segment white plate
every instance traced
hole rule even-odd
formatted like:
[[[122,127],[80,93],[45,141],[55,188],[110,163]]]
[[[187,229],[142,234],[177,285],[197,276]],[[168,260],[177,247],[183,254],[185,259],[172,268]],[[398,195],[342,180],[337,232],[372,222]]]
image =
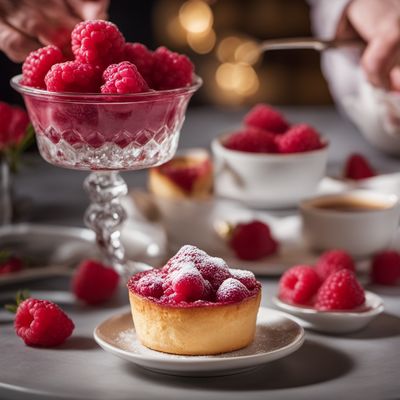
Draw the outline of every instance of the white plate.
[[[97,326],[94,331],[94,337],[96,341],[104,350],[144,368],[166,374],[188,376],[210,376],[236,374],[284,357],[294,352],[304,343],[304,331],[300,326],[284,313],[268,308],[260,308],[257,320],[257,327],[255,340],[250,346],[238,351],[212,356],[180,356],[154,351],[143,346],[138,341],[130,313],[118,314],[106,320]]]
[[[20,257],[28,259],[32,266],[19,272],[4,275],[0,275],[0,285],[23,282],[34,279],[60,275],[70,275],[73,267],[83,259],[98,256],[98,251],[95,245],[95,236],[92,231],[84,228],[30,224],[18,224],[0,227],[0,250],[8,249],[14,252]],[[166,258],[166,236],[161,228],[141,221],[128,220],[121,233],[121,239],[126,249],[127,259],[158,265]]]
[[[279,308],[295,317],[298,322],[304,327],[318,331],[337,334],[354,332],[364,328],[377,316],[384,311],[383,300],[377,295],[371,292],[365,291],[366,301],[365,305],[358,311],[345,311],[341,312],[323,311],[318,311],[312,308],[292,305],[282,301],[276,296],[273,299],[274,304]]]

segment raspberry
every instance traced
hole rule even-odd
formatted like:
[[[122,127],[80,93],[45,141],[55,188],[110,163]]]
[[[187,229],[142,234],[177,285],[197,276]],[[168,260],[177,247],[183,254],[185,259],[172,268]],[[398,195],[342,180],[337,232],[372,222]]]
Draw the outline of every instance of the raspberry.
[[[175,293],[175,300],[179,302],[180,301],[194,301],[200,299],[203,295],[204,290],[205,286],[204,280],[202,276],[193,263],[187,263],[179,270],[174,271],[172,274],[172,287]]]
[[[282,275],[279,284],[279,298],[287,302],[306,305],[312,303],[313,297],[318,290],[321,283],[318,275],[313,267],[305,265],[299,265],[291,268]]]
[[[45,347],[53,347],[61,344],[73,333],[74,325],[70,318],[55,304],[49,301],[30,298],[21,303],[18,308],[15,318],[14,325],[15,331],[18,336],[22,338],[26,345],[30,346]]]
[[[344,172],[344,177],[350,179],[356,180],[360,180],[372,177],[376,175],[376,173],[366,158],[360,154],[353,153],[349,156],[346,162]]]
[[[279,134],[283,133],[289,129],[289,125],[282,115],[278,111],[271,107],[267,105],[263,104],[259,104],[255,106],[245,115],[244,120],[245,125],[265,130],[270,132]]]
[[[277,148],[274,136],[273,134],[256,128],[247,128],[234,133],[232,133],[226,140],[223,146],[229,149],[239,151],[257,153],[277,153]]]
[[[278,243],[272,236],[268,225],[258,220],[255,220],[248,223],[242,223],[237,225],[234,229],[229,242],[230,247],[232,248],[238,258],[245,260],[257,260],[271,255],[277,252],[278,247]]]
[[[306,124],[293,125],[286,133],[285,133],[277,137],[277,141],[278,149],[280,153],[297,153],[310,151],[319,149],[323,147],[318,132],[316,131],[310,126]]]
[[[4,102],[0,102],[0,149],[10,146],[18,144],[22,139],[25,135],[29,122],[29,117],[25,110],[18,107],[14,107]]]
[[[372,262],[371,271],[371,278],[372,282],[379,284],[386,285],[395,285],[399,281],[400,277],[400,255],[398,252],[391,250],[386,250],[375,255]]]
[[[109,65],[120,61],[122,56],[125,43],[125,39],[117,26],[110,22],[101,20],[91,20],[82,22],[76,25],[71,34],[71,42],[72,50],[75,56],[76,60],[82,63],[86,63],[104,68]]]
[[[244,284],[237,280],[233,278],[228,278],[221,284],[216,293],[216,297],[217,301],[222,302],[237,302],[241,301],[250,295],[249,291]]]
[[[99,91],[99,71],[91,65],[82,63],[75,61],[70,61],[53,65],[47,74],[45,78],[46,87],[48,91],[59,92],[89,92],[93,93]]]
[[[101,303],[109,299],[113,295],[117,288],[119,279],[119,276],[115,270],[100,263],[94,260],[84,260],[78,267],[74,275],[72,282],[72,289],[77,298],[89,304],[93,305]]]
[[[351,256],[347,252],[340,250],[332,250],[326,252],[322,254],[315,266],[316,271],[322,280],[324,280],[333,273],[334,273],[342,269],[346,269],[355,272],[355,267],[354,262]]]
[[[232,277],[233,278],[239,281],[245,285],[247,289],[251,290],[255,288],[257,286],[257,282],[255,276],[253,272],[247,270],[233,269],[229,269],[229,271]]]
[[[355,308],[362,305],[365,301],[365,296],[364,291],[353,272],[346,269],[342,269],[334,273],[327,278],[321,286],[317,294],[315,307],[319,310],[347,310]]]
[[[163,90],[173,89],[188,86],[192,83],[194,67],[189,58],[184,55],[173,52],[164,47],[159,47],[153,54],[153,71],[151,80],[154,89]]]
[[[150,297],[159,298],[163,295],[163,281],[160,276],[155,275],[143,275],[137,283],[137,289],[140,294],[146,297]]]
[[[152,82],[153,66],[154,62],[153,57],[153,53],[144,45],[140,43],[126,43],[124,47],[123,55],[123,59],[132,63],[136,66],[139,72],[143,77],[146,81],[149,86],[152,87]]]
[[[9,129],[11,143],[18,144],[22,140],[25,135],[28,126],[30,122],[29,116],[26,111],[18,107],[13,107],[12,117]]]
[[[144,92],[149,90],[148,85],[138,71],[135,65],[127,61],[125,61],[118,64],[112,64],[103,72],[103,78],[105,82],[103,86],[101,86],[101,92],[104,93],[116,94],[137,93]]]
[[[15,256],[11,256],[1,260],[0,263],[0,275],[5,275],[11,273],[17,272],[23,269],[23,264],[21,259]]]
[[[175,270],[179,270],[186,262],[192,262],[199,271],[204,279],[209,281],[214,289],[217,289],[223,281],[231,277],[227,264],[221,258],[208,256],[210,255],[194,246],[186,245],[181,248],[175,256],[170,259],[165,268],[164,271],[170,273]]]
[[[65,59],[60,49],[53,45],[50,45],[34,51],[29,54],[25,60],[22,67],[22,73],[23,77],[21,83],[24,85],[42,89],[47,89],[44,80],[47,73],[54,64],[60,63]]]
[[[176,158],[158,167],[159,170],[183,190],[187,193],[191,193],[194,188],[196,183],[198,179],[207,174],[212,170],[212,165],[209,159],[206,159],[200,162],[193,163],[187,162],[182,159]]]

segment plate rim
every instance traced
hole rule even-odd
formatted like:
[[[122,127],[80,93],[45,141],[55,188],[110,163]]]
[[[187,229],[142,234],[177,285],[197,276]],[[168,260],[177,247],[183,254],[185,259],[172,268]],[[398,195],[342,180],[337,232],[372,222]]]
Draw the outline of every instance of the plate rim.
[[[166,359],[160,358],[151,358],[133,353],[126,350],[123,350],[110,344],[101,338],[97,332],[101,325],[113,318],[120,317],[130,314],[130,311],[122,312],[112,315],[98,324],[93,331],[93,336],[98,345],[103,348],[106,347],[111,353],[120,355],[122,357],[123,355],[136,358],[145,361],[156,361],[159,365],[163,365],[172,363],[177,364],[205,364],[228,363],[234,360],[242,361],[252,359],[259,360],[268,356],[284,353],[283,357],[292,353],[299,349],[305,341],[305,330],[300,324],[293,319],[291,315],[279,310],[267,307],[260,307],[258,311],[271,312],[287,319],[297,326],[299,333],[293,341],[285,346],[271,351],[267,353],[262,353],[240,356],[225,357],[211,356],[182,356],[187,358]],[[265,362],[273,361],[277,358],[272,357],[272,360],[265,360]],[[167,356],[172,354],[165,353]],[[132,359],[128,361],[134,362]]]

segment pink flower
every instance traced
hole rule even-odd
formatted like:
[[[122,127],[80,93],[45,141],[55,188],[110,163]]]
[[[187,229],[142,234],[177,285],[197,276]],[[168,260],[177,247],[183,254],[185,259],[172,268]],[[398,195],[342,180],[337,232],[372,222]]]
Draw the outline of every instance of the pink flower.
[[[27,127],[29,123],[29,118],[27,113],[22,108],[10,105],[4,102],[0,102],[0,151],[13,146],[19,144],[25,135]]]

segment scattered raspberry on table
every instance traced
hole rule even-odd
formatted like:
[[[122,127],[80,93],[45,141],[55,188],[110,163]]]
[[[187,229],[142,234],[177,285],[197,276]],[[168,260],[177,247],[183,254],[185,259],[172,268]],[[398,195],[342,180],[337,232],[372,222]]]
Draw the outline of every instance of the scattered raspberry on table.
[[[54,347],[63,343],[73,332],[74,326],[72,321],[58,305],[46,300],[40,300],[32,298],[28,298],[19,305],[16,314],[14,324],[15,330],[17,335],[22,338],[26,345],[38,347]]]
[[[356,180],[360,180],[376,176],[376,172],[375,171],[369,162],[364,156],[360,154],[355,153],[350,155],[346,161],[344,171],[344,177],[348,179]]]
[[[21,259],[19,257],[10,255],[11,256],[7,256],[3,257],[2,256],[0,251],[0,275],[4,275],[21,271],[23,268],[23,263]]]
[[[273,255],[278,251],[279,245],[278,241],[273,236],[268,225],[261,221],[256,220],[246,223],[239,223],[234,227],[229,240],[229,245],[235,253],[238,258],[245,260],[256,260]]]
[[[384,285],[396,285],[400,280],[400,255],[397,251],[391,250],[386,250],[375,255],[372,261],[371,270],[371,282]]]
[[[78,267],[72,279],[72,289],[76,297],[86,303],[92,305],[100,304],[110,299],[116,291],[119,281],[119,275],[114,269],[95,260],[84,260]]]

